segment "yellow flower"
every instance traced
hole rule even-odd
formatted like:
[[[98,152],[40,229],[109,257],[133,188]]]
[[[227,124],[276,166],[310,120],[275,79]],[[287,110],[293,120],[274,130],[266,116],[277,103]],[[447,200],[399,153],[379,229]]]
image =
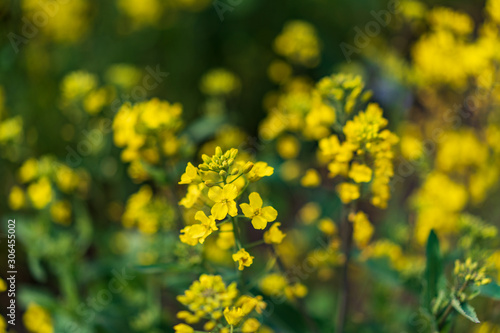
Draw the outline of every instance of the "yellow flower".
[[[19,171],[19,178],[22,183],[26,183],[32,180],[37,176],[38,172],[38,162],[35,158],[31,158],[27,160],[26,160],[20,168]]]
[[[75,71],[65,76],[61,84],[62,95],[66,101],[72,101],[83,97],[91,91],[96,88],[97,84],[97,79],[96,75],[85,71]]]
[[[280,244],[285,236],[287,235],[278,228],[282,224],[279,222],[277,222],[273,224],[269,230],[265,232],[263,237],[266,244]]]
[[[239,263],[239,267],[238,268],[239,270],[243,270],[245,266],[250,267],[253,262],[254,257],[252,256],[242,248],[236,253],[232,255],[233,262],[234,261]]]
[[[345,204],[357,199],[360,197],[360,191],[359,186],[354,184],[348,183],[341,183],[336,188],[342,202]]]
[[[333,235],[337,232],[337,228],[334,222],[329,218],[324,218],[319,221],[318,227],[320,231],[327,235]]]
[[[353,223],[354,232],[353,236],[354,240],[359,248],[366,247],[370,240],[373,234],[374,230],[373,226],[370,223],[366,214],[360,211],[355,214],[349,214],[349,221]]]
[[[238,307],[234,307],[230,310],[227,306],[223,313],[225,318],[229,325],[237,325],[241,320],[244,316],[242,309],[243,308]]]
[[[299,214],[301,220],[306,224],[310,224],[317,220],[321,215],[321,207],[318,203],[314,202],[308,202],[300,209]]]
[[[266,176],[270,176],[274,173],[274,168],[270,167],[267,163],[263,162],[257,162],[249,172],[247,176],[248,180],[252,182],[253,182],[257,181]]]
[[[288,282],[284,276],[277,273],[273,273],[268,275],[261,279],[259,286],[263,293],[270,296],[278,296],[283,294],[284,290],[287,286]]]
[[[26,311],[23,316],[23,321],[28,331],[35,333],[53,333],[54,329],[53,328],[52,319],[49,313],[42,307],[36,304],[32,303],[28,307]]]
[[[284,159],[291,159],[296,158],[299,153],[300,149],[300,144],[296,137],[291,135],[287,135],[280,138],[277,143],[277,150],[280,156]]]
[[[189,311],[182,311],[177,314],[178,319],[185,319],[188,324],[199,322],[202,318],[207,317],[214,320],[218,320],[223,316],[222,309],[231,306],[238,293],[235,282],[226,287],[220,275],[212,275],[202,274],[198,281],[193,282],[189,289],[185,291],[184,295],[177,296],[177,300],[184,305],[188,307]]]
[[[195,215],[195,219],[201,222],[200,224],[196,224],[188,226],[181,230],[181,232],[180,239],[182,242],[193,246],[199,243],[203,244],[205,240],[213,231],[218,230],[216,225],[215,218],[212,216],[207,217],[203,211],[198,211]]]
[[[221,232],[218,233],[218,237],[216,243],[217,247],[224,250],[227,250],[231,248],[235,245],[235,239],[233,231],[233,225],[230,223],[226,223],[221,225]]]
[[[274,42],[274,49],[277,53],[286,57],[293,62],[309,67],[314,67],[319,63],[320,43],[317,36],[316,29],[309,23],[299,20],[295,20],[286,23],[281,34],[277,36]]]
[[[338,153],[340,149],[340,143],[338,138],[335,134],[331,136],[326,138],[321,139],[319,142],[319,151],[320,157],[324,159],[329,160],[333,159]]]
[[[261,315],[267,304],[264,302],[262,296],[250,297],[252,296],[243,295],[236,301],[235,305],[242,308],[244,315],[247,315],[254,310]]]
[[[3,292],[7,290],[7,286],[5,281],[1,278],[0,279],[0,292]]]
[[[194,329],[190,326],[182,323],[175,326],[174,327],[175,333],[194,333]]]
[[[58,201],[52,204],[50,208],[50,210],[51,216],[54,221],[55,222],[64,225],[69,225],[71,221],[71,205],[69,201],[64,200],[62,201]]]
[[[262,207],[263,202],[260,196],[257,192],[252,192],[249,196],[249,200],[250,204],[244,203],[240,204],[241,209],[246,217],[251,219],[252,224],[255,229],[265,229],[268,222],[271,222],[275,220],[278,214],[276,210],[270,206]]]
[[[224,69],[214,69],[210,71],[203,76],[200,84],[200,88],[202,92],[208,95],[212,95],[216,96],[221,95],[227,95],[239,89],[240,85],[240,81],[236,75]]]
[[[355,181],[357,183],[365,182],[369,182],[371,179],[372,175],[372,171],[368,166],[354,162],[351,167],[351,168],[349,172],[349,177]]]
[[[26,201],[24,191],[18,186],[13,186],[9,195],[9,207],[14,210],[18,210],[24,206]]]
[[[223,220],[228,214],[231,216],[236,216],[238,213],[236,204],[235,200],[238,195],[238,191],[237,187],[233,184],[227,184],[222,188],[217,186],[210,188],[208,194],[209,198],[215,202],[214,206],[211,209],[211,214],[218,220]]]
[[[305,174],[302,178],[301,181],[301,185],[304,187],[316,187],[320,185],[321,181],[321,177],[318,172],[314,169],[308,169]]]
[[[241,329],[242,331],[242,333],[256,333],[259,328],[261,324],[260,323],[257,319],[253,318],[248,318],[243,324]]]
[[[43,209],[52,199],[52,190],[50,182],[45,176],[37,182],[30,185],[27,190],[30,199],[33,205],[37,209]]]
[[[193,182],[197,177],[198,179],[198,170],[194,165],[189,162],[188,163],[184,174],[182,174],[181,179],[178,184],[189,184]]]

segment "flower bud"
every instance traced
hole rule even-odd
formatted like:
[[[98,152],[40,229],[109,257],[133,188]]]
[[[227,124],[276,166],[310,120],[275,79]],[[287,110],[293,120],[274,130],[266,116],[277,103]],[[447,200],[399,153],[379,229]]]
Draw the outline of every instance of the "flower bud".
[[[220,146],[217,146],[215,150],[215,154],[217,157],[221,157],[223,153],[222,154],[222,150]]]
[[[247,162],[243,168],[243,173],[245,173],[245,174],[251,171],[254,166],[254,163],[250,162]]]

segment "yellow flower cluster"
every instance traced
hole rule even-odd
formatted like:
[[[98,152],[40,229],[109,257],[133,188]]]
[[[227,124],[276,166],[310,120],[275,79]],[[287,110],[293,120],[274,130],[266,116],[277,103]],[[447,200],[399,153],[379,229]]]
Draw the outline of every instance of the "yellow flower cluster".
[[[421,187],[414,196],[414,205],[417,210],[416,235],[420,243],[424,243],[430,230],[434,229],[442,235],[458,232],[457,224],[460,214],[469,202],[473,204],[481,203],[486,198],[489,191],[497,182],[500,175],[497,160],[490,154],[488,145],[480,141],[479,136],[473,129],[464,128],[457,131],[450,131],[444,133],[437,147],[435,163],[435,170],[428,174]]]
[[[198,11],[207,7],[211,3],[207,0],[173,0],[168,2],[157,0],[146,0],[142,1],[126,0],[116,0],[117,7],[129,20],[133,29],[138,29],[147,26],[156,26],[160,24],[162,20],[163,13],[166,12],[170,13],[177,10],[182,9],[190,11]]]
[[[122,106],[116,115],[113,121],[114,141],[118,147],[124,147],[121,157],[124,162],[131,162],[129,169],[129,174],[135,182],[140,182],[146,180],[149,176],[142,163],[147,163],[151,165],[155,165],[160,163],[162,156],[171,157],[177,154],[180,148],[182,140],[178,136],[178,132],[182,128],[183,122],[181,117],[182,113],[182,106],[179,104],[172,104],[155,98],[148,101],[140,102],[133,105],[127,103]]]
[[[236,91],[240,88],[240,81],[238,77],[233,73],[225,69],[221,68],[217,68],[209,71],[202,77],[200,84],[200,88],[203,93],[207,95],[216,96],[221,96],[228,95]]]
[[[194,216],[195,223],[188,225],[181,230],[180,241],[190,245],[203,244],[208,236],[220,229],[220,235],[216,243],[223,251],[233,246],[237,246],[237,251],[232,256],[233,260],[237,262],[240,270],[251,265],[254,258],[241,245],[241,241],[238,236],[240,227],[237,223],[238,209],[237,201],[250,184],[273,174],[273,169],[264,162],[255,163],[238,159],[238,150],[233,148],[223,152],[221,148],[217,145],[214,156],[202,155],[203,162],[196,167],[189,162],[179,184],[189,185],[185,197],[178,203],[186,208],[186,215]],[[272,206],[265,206],[259,193],[253,192],[248,195],[249,202],[239,204],[243,214],[238,217],[246,217],[255,229],[262,230],[266,229],[268,224],[276,220],[278,213]],[[270,244],[279,244],[286,235],[279,229],[280,223],[275,223],[263,234],[264,242]],[[233,226],[228,230],[228,217],[232,220]],[[211,208],[209,212],[204,210],[205,207]]]
[[[361,254],[361,259],[365,260],[373,258],[387,258],[392,268],[402,273],[409,273],[414,272],[419,273],[423,272],[425,265],[425,258],[421,256],[409,256],[404,254],[401,246],[387,239],[382,239],[374,242],[364,248]]]
[[[486,277],[486,267],[479,267],[478,262],[473,262],[469,257],[465,262],[461,262],[458,260],[455,262],[454,275],[461,280],[462,283],[468,283],[473,284],[479,286],[491,283],[491,279]]]
[[[377,104],[369,104],[365,111],[361,112],[351,120],[347,121],[343,129],[345,140],[341,143],[338,134],[322,139],[319,143],[319,151],[320,159],[327,162],[331,177],[341,176],[346,177],[349,181],[340,183],[337,188],[341,201],[345,204],[357,200],[361,194],[360,184],[371,182],[372,204],[384,209],[390,196],[389,182],[393,174],[393,147],[399,139],[394,134],[384,128],[387,124],[387,120],[383,118],[382,111]]]
[[[290,300],[293,300],[297,298],[302,298],[306,296],[308,291],[307,287],[299,282],[291,284],[285,276],[279,273],[271,273],[262,278],[259,283],[259,287],[263,293],[269,296],[274,297],[285,297]]]
[[[205,331],[224,333],[232,332],[236,329],[241,332],[251,333],[255,332],[259,329],[260,325],[259,321],[253,317],[253,313],[261,314],[267,304],[262,301],[262,296],[253,297],[246,295],[242,295],[238,297],[239,293],[235,282],[226,286],[221,276],[217,275],[210,275],[202,274],[198,280],[194,282],[184,294],[177,297],[178,301],[187,307],[189,311],[184,310],[177,313],[177,318],[184,320],[188,324],[179,324],[174,327],[176,333],[193,333],[194,329],[189,325],[198,324],[203,319],[208,320],[202,325]]]
[[[75,193],[82,197],[87,194],[89,183],[89,176],[86,171],[79,169],[75,170],[63,164],[56,161],[50,157],[43,157],[38,160],[33,158],[29,159],[23,163],[18,172],[18,178],[21,184],[26,186],[25,191],[21,185],[16,185],[12,187],[9,195],[9,205],[11,209],[18,210],[23,208],[30,207],[40,210],[46,208],[50,203],[50,211],[52,219],[57,223],[64,225],[70,224],[72,212],[71,203],[66,199],[61,198]],[[58,189],[61,193],[55,190]]]
[[[141,232],[145,234],[151,234],[155,233],[162,228],[168,229],[174,224],[175,212],[173,209],[163,197],[154,195],[152,190],[148,185],[143,185],[138,192],[130,196],[126,204],[122,219],[122,223],[126,228],[130,228],[136,225]]]
[[[22,0],[22,7],[25,17],[31,20],[41,13],[46,13],[49,7],[52,15],[47,18],[45,24],[40,24],[40,28],[44,36],[54,41],[62,43],[75,43],[81,40],[85,35],[89,26],[90,10],[89,1],[85,0],[78,0],[55,2],[51,0]]]
[[[52,323],[52,319],[50,315],[47,310],[37,304],[31,303],[28,307],[26,311],[23,316],[23,321],[25,326],[30,333],[54,333],[54,328]]]
[[[315,28],[309,23],[302,21],[297,20],[286,23],[281,34],[277,36],[274,42],[274,48],[277,54],[284,56],[292,62],[309,67],[314,67],[318,65],[320,53],[320,43]]]
[[[495,22],[498,18],[498,11],[494,12],[498,7],[498,0],[488,0],[486,7],[489,15],[482,26],[477,29],[477,37],[474,36],[473,20],[469,15],[451,10],[447,8],[437,7],[428,12],[427,18],[431,29],[416,42],[412,52],[415,69],[419,83],[423,86],[445,84],[458,89],[462,89],[466,87],[469,78],[482,76],[482,74],[491,73],[495,67],[494,63],[499,59],[496,51],[500,42],[498,27]]]
[[[64,77],[61,83],[62,102],[64,107],[78,103],[81,103],[81,105],[86,112],[91,115],[95,115],[101,112],[104,107],[110,103],[114,95],[113,90],[106,86],[100,87],[98,85],[98,79],[96,75],[82,70],[72,72]]]

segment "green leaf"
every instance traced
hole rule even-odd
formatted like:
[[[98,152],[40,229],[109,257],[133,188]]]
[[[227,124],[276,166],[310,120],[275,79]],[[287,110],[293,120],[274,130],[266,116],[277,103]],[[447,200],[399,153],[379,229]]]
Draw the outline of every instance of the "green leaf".
[[[45,282],[47,278],[47,275],[41,263],[40,258],[33,254],[28,252],[27,257],[27,261],[29,269],[32,275],[37,281],[41,282]]]
[[[433,229],[431,231],[428,238],[426,249],[426,262],[425,279],[426,283],[425,294],[425,304],[430,311],[432,311],[432,303],[433,299],[437,297],[438,293],[439,286],[441,285],[442,275],[443,270],[442,267],[442,260],[441,256],[440,251],[439,241]]]
[[[474,308],[467,303],[462,303],[455,297],[454,296],[451,302],[451,303],[454,309],[459,313],[471,321],[475,323],[480,323],[480,322],[475,312]]]
[[[487,297],[497,300],[500,300],[500,286],[494,282],[479,287],[480,294]]]

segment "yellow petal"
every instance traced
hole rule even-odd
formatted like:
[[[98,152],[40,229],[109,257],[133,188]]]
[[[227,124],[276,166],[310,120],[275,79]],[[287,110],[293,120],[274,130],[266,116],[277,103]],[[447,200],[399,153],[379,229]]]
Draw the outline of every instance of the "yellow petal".
[[[228,200],[234,200],[238,195],[238,190],[235,184],[228,184],[224,186],[223,193],[223,197],[227,199]]]
[[[249,199],[250,205],[254,210],[261,208],[263,204],[263,202],[260,196],[257,192],[253,192],[249,195]]]
[[[213,186],[215,187],[210,188],[208,194],[209,198],[215,202],[219,202],[222,201],[222,189],[219,187],[217,186]]]
[[[261,216],[266,220],[269,222],[274,221],[277,217],[278,213],[277,210],[270,206],[268,206],[261,209]]]
[[[254,214],[254,211],[250,205],[246,203],[243,203],[239,205],[242,210],[244,215],[249,218],[252,218]]]
[[[218,202],[214,205],[211,210],[212,215],[216,218],[214,219],[220,220],[224,219],[227,215],[228,211],[228,207],[227,204]]]
[[[260,229],[262,230],[266,228],[267,224],[267,220],[263,217],[259,215],[260,216],[256,216],[251,220],[252,224],[255,229]]]

